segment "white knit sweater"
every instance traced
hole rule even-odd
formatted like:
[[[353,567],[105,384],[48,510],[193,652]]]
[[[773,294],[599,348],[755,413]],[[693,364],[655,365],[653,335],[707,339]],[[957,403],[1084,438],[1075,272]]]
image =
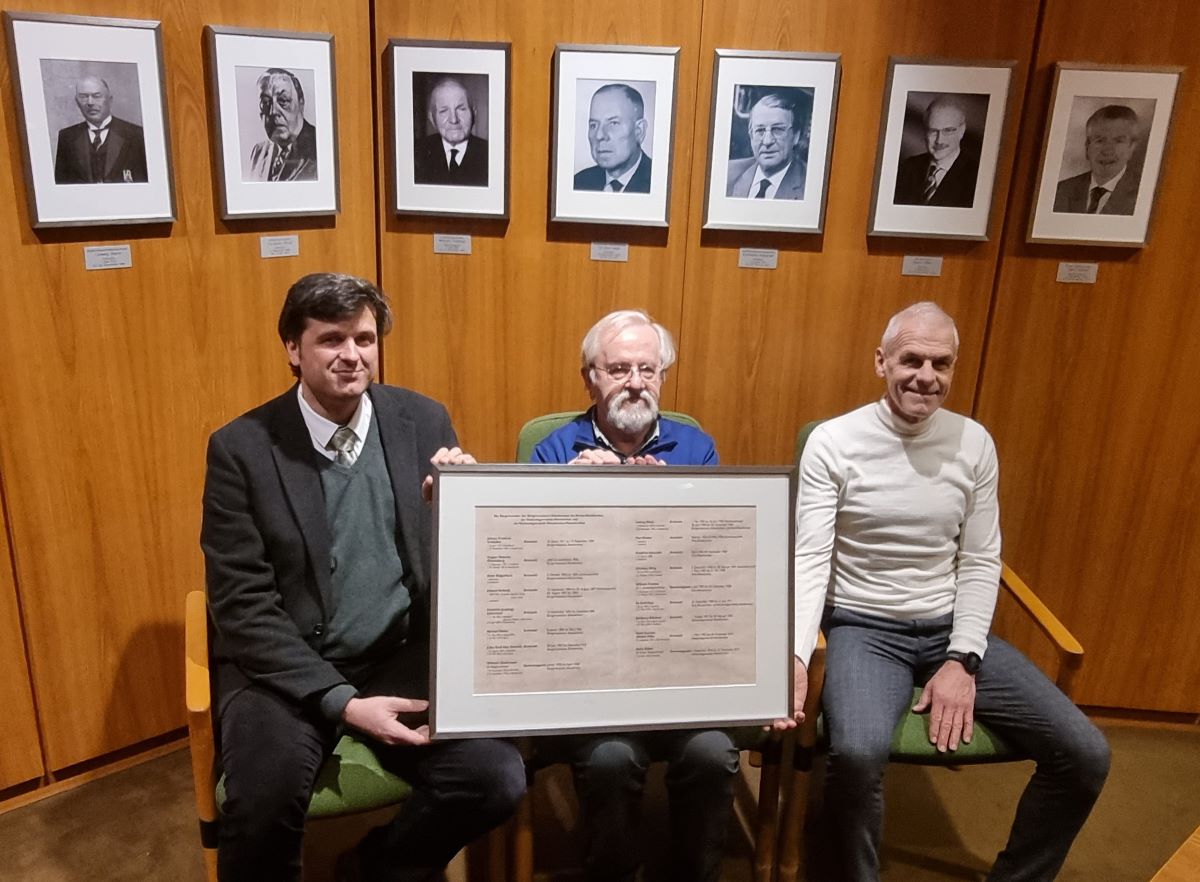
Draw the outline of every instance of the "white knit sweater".
[[[796,655],[807,664],[814,647],[825,603],[858,612],[902,620],[931,618],[955,612],[949,649],[984,654],[999,584],[1001,546],[997,499],[998,466],[994,443],[984,427],[968,418],[942,409],[915,426],[896,419],[885,399],[821,424],[808,439],[801,461],[796,517],[795,595]]]

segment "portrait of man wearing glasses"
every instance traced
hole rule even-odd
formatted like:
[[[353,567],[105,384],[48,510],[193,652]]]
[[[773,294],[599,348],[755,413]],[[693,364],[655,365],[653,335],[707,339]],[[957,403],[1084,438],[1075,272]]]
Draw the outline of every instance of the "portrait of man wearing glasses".
[[[570,754],[581,815],[586,879],[633,880],[641,863],[639,815],[648,764],[664,760],[671,815],[670,858],[676,879],[719,882],[724,841],[732,813],[734,781],[739,767],[739,753],[725,730],[669,730],[563,736],[563,748]],[[585,335],[581,348],[581,375],[592,405],[589,410],[547,437],[533,451],[531,462],[582,465],[716,466],[719,462],[713,439],[698,428],[660,415],[658,406],[665,375],[676,359],[676,348],[669,331],[641,310],[620,310],[604,316]]]
[[[300,80],[294,72],[280,68],[269,68],[257,78],[258,100],[258,113],[267,138],[253,145],[249,157],[249,165],[244,174],[245,181],[287,182],[292,181],[316,181],[318,176],[316,129],[305,117],[305,94]]]
[[[902,156],[897,171],[894,198],[894,204],[970,208],[974,203],[979,164],[979,153],[968,127],[968,104],[983,101],[983,113],[985,117],[988,96],[945,94],[938,94],[928,101],[921,117],[924,151],[914,155]],[[910,112],[915,98],[921,100],[913,93],[909,93]]]
[[[735,198],[803,200],[805,193],[809,133],[811,112],[802,114],[792,90],[767,92],[754,103],[748,115],[747,128],[752,156],[747,158],[731,158],[728,167],[726,196]]]

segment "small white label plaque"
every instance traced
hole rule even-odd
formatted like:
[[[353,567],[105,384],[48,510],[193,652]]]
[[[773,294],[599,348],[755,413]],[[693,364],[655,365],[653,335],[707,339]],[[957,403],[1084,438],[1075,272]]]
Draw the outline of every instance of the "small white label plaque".
[[[902,269],[902,276],[917,276],[940,277],[942,273],[943,257],[904,255]]]
[[[778,249],[748,248],[739,248],[738,267],[743,268],[768,269],[773,270],[777,268],[779,254]]]
[[[471,235],[455,234],[433,234],[433,249],[436,254],[455,254],[468,255],[472,254],[472,239]]]
[[[131,245],[126,244],[111,246],[85,246],[84,251],[86,270],[98,270],[124,268],[132,267]]]
[[[629,256],[629,247],[627,243],[616,243],[592,242],[590,256],[592,261],[628,262]]]
[[[1070,262],[1059,262],[1056,280],[1061,283],[1096,284],[1098,271],[1098,263]]]
[[[290,235],[266,236],[260,237],[260,255],[262,259],[298,256],[300,252],[298,234]]]

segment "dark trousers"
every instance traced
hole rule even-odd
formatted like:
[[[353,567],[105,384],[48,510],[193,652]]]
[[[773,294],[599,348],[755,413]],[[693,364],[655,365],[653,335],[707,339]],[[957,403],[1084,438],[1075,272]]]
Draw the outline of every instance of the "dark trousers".
[[[300,879],[303,829],[316,773],[340,737],[338,728],[270,691],[252,685],[227,700],[220,713],[221,755],[226,777],[226,797],[220,821],[218,871],[221,882],[293,882]],[[441,871],[462,847],[509,817],[525,791],[524,762],[515,747],[504,741],[480,739],[441,742],[421,747],[388,747],[373,744],[382,764],[412,785],[413,791],[392,823],[371,832],[360,846],[364,880],[394,882],[439,878]]]
[[[585,872],[588,882],[632,882],[641,863],[639,842],[641,835],[640,808],[647,769],[652,760],[667,760],[666,782],[670,803],[671,858],[672,878],[681,882],[720,882],[724,842],[732,810],[733,781],[739,767],[739,753],[727,732],[721,730],[693,731],[688,730],[588,736],[569,739],[566,745],[573,755],[573,766],[585,841]]]
[[[836,609],[825,611],[824,629],[827,636],[826,677],[822,701],[831,738],[825,800],[839,848],[843,878],[857,882],[873,882],[879,878],[879,849],[883,815],[882,781],[894,725],[911,704],[914,685],[924,685],[945,661],[953,615],[928,620],[898,621]],[[1034,760],[1037,767],[1019,802],[1009,839],[988,876],[989,882],[1045,882],[1055,877],[1104,784],[1110,763],[1109,746],[1101,733],[1063,693],[1014,647],[990,635],[982,667],[976,677],[975,717]]]

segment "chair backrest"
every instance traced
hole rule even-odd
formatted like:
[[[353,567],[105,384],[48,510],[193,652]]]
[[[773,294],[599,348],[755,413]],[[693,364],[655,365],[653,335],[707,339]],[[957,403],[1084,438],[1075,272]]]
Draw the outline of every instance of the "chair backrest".
[[[795,462],[798,464],[809,437],[814,429],[825,420],[815,420],[809,422],[802,426],[797,435],[795,447]]]
[[[554,431],[580,416],[583,411],[571,411],[550,413],[531,419],[523,426],[518,435],[515,461],[519,463],[528,463],[536,446]],[[695,427],[700,428],[699,422],[689,415],[680,412],[662,411],[660,415],[666,418]]]

